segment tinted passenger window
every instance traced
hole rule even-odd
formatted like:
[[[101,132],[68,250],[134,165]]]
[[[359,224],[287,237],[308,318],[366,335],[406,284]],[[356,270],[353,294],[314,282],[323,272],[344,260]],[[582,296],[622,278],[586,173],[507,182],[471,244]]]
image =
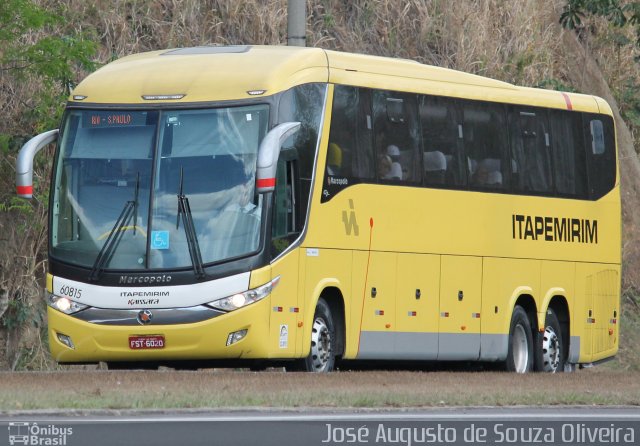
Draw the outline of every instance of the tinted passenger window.
[[[508,148],[505,130],[505,114],[503,106],[496,104],[465,102],[462,107],[463,113],[463,135],[467,164],[469,183],[474,189],[504,189],[509,175],[510,162],[508,156]]]
[[[336,86],[334,90],[333,106],[330,133],[330,139],[327,156],[327,174],[334,176],[364,179],[372,179],[374,175],[373,153],[371,143],[371,130],[372,122],[370,108],[369,92],[355,87]]]
[[[424,151],[423,155],[424,177],[426,185],[444,185],[453,187],[466,185],[466,164],[463,151],[463,133],[462,124],[458,117],[455,100],[446,98],[426,96],[421,96],[420,101],[420,118]]]
[[[372,142],[372,129],[373,121],[371,113],[371,103],[369,90],[346,86],[336,85],[334,89],[333,103],[329,142],[327,149],[324,188],[321,200],[324,203],[345,187],[364,181],[374,180],[374,160]]]
[[[412,94],[373,90],[373,103],[375,142],[375,148],[378,179],[383,180],[417,182],[421,181],[420,164],[418,157],[419,149],[419,135],[417,121],[416,96]]]
[[[546,110],[514,108],[510,110],[509,127],[511,139],[511,155],[513,159],[512,182],[515,191],[524,193],[549,194],[553,193],[550,158],[550,136],[546,116]]]
[[[587,155],[587,159],[589,182],[589,195],[591,199],[598,199],[605,195],[614,187],[616,179],[616,169],[614,125],[612,117],[603,115],[585,114],[583,126],[586,143],[585,148]]]
[[[586,164],[582,126],[582,118],[580,113],[552,110],[548,113],[551,131],[552,149],[552,161],[554,173],[554,179],[558,195],[579,198],[585,198],[587,189]]]

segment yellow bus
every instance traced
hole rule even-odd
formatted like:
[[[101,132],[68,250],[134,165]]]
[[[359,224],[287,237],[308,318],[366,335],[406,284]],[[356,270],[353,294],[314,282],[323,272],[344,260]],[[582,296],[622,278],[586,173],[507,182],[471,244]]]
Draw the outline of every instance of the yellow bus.
[[[35,137],[22,148],[17,164],[17,193],[24,197],[32,196],[32,159],[41,147],[57,139],[50,197],[49,271],[46,286],[50,350],[54,359],[63,364],[105,362],[111,367],[283,364],[295,369],[322,372],[333,370],[337,361],[466,361],[501,362],[509,371],[562,371],[612,358],[618,350],[621,253],[621,211],[614,124],[610,107],[599,97],[519,87],[491,79],[409,61],[306,48],[245,46],[210,46],[157,51],[120,58],[90,75],[72,91],[60,128]]]

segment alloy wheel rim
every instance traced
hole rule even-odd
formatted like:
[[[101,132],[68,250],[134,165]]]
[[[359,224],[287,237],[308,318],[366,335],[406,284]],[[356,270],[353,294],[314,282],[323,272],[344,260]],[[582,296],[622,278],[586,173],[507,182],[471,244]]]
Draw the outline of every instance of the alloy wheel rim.
[[[321,372],[327,368],[331,356],[332,346],[330,332],[328,326],[322,318],[315,318],[312,329],[311,348],[311,352],[312,366],[314,371]]]
[[[558,371],[558,365],[559,367],[561,349],[558,337],[556,333],[552,327],[549,326],[545,328],[542,343],[542,356],[543,370],[546,372],[554,373]]]

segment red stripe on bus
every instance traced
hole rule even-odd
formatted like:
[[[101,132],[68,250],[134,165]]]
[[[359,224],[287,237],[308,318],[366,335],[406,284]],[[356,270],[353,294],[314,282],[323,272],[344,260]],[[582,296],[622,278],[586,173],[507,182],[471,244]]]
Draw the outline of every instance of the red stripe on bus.
[[[362,327],[363,323],[365,298],[367,287],[368,275],[370,264],[371,255],[372,237],[373,231],[374,221],[372,217],[370,217],[370,231],[368,251],[367,261],[365,273],[365,278],[362,296],[361,316],[359,329],[358,336],[358,352],[359,354],[361,343]]]
[[[257,182],[257,187],[260,188],[270,187],[274,187],[276,183],[276,178],[267,178],[265,179],[258,179]]]
[[[573,110],[573,108],[571,100],[568,94],[563,92],[560,93],[563,95],[563,96],[567,106],[568,111],[569,110]]]
[[[16,188],[17,194],[22,195],[31,195],[33,191],[33,187],[30,185],[28,186],[16,186]]]

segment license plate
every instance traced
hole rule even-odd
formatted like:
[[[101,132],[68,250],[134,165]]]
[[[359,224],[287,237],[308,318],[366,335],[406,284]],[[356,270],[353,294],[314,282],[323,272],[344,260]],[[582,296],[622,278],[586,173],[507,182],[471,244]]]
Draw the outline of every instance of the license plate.
[[[155,335],[151,336],[129,336],[129,345],[130,349],[160,349],[164,348],[165,344],[165,340],[164,336],[160,335]]]

